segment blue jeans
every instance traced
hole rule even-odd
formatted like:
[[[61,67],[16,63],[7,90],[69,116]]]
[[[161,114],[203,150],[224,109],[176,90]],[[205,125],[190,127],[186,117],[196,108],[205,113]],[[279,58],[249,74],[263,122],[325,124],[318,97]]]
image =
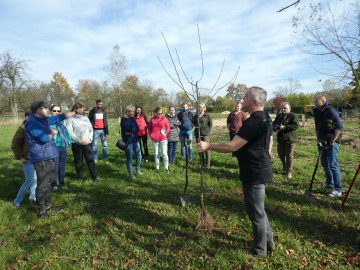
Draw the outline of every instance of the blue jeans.
[[[180,131],[179,138],[180,138],[181,146],[181,152],[182,160],[185,160],[186,158],[186,148],[188,145],[188,156],[190,161],[192,161],[192,132],[184,132]]]
[[[332,189],[335,189],[340,192],[342,192],[341,183],[341,176],[338,161],[339,144],[338,143],[334,143],[331,147],[327,148],[322,147],[318,145],[318,149],[321,153],[321,164],[324,169],[326,177],[326,186]]]
[[[94,130],[92,146],[94,155],[94,160],[98,160],[98,145],[97,147],[98,138],[100,137],[102,145],[102,155],[103,159],[108,159],[108,149],[107,144],[105,131],[103,130]]]
[[[160,165],[160,152],[159,154],[160,150],[163,157],[164,166],[165,170],[168,170],[169,158],[168,160],[167,145],[168,144],[167,140],[164,140],[159,142],[153,141],[152,142],[154,150],[155,165],[157,170],[159,169]]]
[[[23,168],[24,176],[25,177],[24,182],[20,188],[14,201],[15,206],[16,205],[20,205],[23,200],[25,194],[28,189],[30,189],[30,191],[29,200],[34,201],[36,200],[36,196],[35,193],[37,185],[37,178],[34,166],[29,159],[27,162],[22,164]]]
[[[135,167],[136,171],[139,172],[140,170],[140,164],[142,156],[141,157],[140,147],[138,142],[134,142],[136,143],[129,143],[125,151],[126,157],[126,165],[129,175],[133,175],[132,168],[132,153],[134,150],[136,160]]]
[[[168,142],[168,158],[170,163],[174,163],[176,159],[176,155],[177,145],[178,142],[176,141],[172,141],[174,142]]]
[[[54,178],[53,177],[52,187],[58,186],[57,185],[57,180],[59,180],[59,184],[62,188],[65,184],[64,182],[65,174],[66,160],[67,154],[67,148],[65,147],[57,147],[57,155],[55,159]]]
[[[254,254],[260,256],[266,256],[268,250],[270,251],[274,250],[275,246],[271,229],[265,210],[264,204],[265,196],[265,184],[254,185],[243,183],[243,191],[246,211],[251,221],[253,230],[253,242],[252,246],[249,250]]]

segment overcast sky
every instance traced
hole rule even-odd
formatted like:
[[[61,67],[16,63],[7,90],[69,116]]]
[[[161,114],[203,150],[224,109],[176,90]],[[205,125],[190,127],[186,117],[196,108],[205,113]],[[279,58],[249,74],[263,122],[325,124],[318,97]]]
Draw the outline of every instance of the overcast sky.
[[[157,58],[161,59],[169,72],[174,75],[168,52],[161,33],[165,36],[173,54],[176,47],[187,75],[195,81],[199,79],[201,74],[201,62],[197,31],[199,25],[205,70],[204,77],[199,84],[203,87],[212,87],[218,76],[224,59],[225,65],[218,86],[224,85],[233,77],[238,67],[241,67],[235,83],[243,83],[249,86],[257,85],[266,89],[271,97],[276,87],[286,84],[290,78],[299,80],[303,86],[302,92],[314,92],[322,88],[320,79],[324,82],[327,78],[315,71],[311,66],[319,64],[309,56],[300,52],[292,35],[292,16],[296,14],[296,8],[292,7],[280,13],[275,12],[295,1],[291,0],[223,0],[215,1],[175,0],[65,0],[58,1],[46,0],[0,0],[0,53],[10,50],[13,56],[30,61],[31,75],[35,80],[50,82],[53,72],[61,72],[73,88],[79,79],[94,79],[100,82],[106,79],[104,68],[109,62],[109,57],[115,44],[119,45],[128,62],[127,74],[137,74],[142,81],[150,81],[155,88],[164,88],[167,92],[180,91],[179,87],[169,78],[161,66]],[[302,0],[301,4],[308,4],[310,0]],[[219,95],[226,94],[224,89]]]

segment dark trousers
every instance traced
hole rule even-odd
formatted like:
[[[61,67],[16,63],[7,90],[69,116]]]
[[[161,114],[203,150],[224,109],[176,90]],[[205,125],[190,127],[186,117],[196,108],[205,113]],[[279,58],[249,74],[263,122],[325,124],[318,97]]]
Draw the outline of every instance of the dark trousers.
[[[34,166],[36,171],[37,177],[36,200],[37,205],[40,212],[42,212],[48,209],[52,206],[51,199],[51,184],[53,180],[54,174],[54,170],[55,166],[54,159],[50,159],[50,160],[34,162]]]
[[[143,159],[148,160],[148,154],[147,137],[148,137],[146,133],[144,136],[138,136],[139,143],[141,152],[141,157],[142,155]]]
[[[85,158],[92,180],[96,180],[96,170],[93,152],[91,143],[87,145],[81,145],[74,143],[72,143],[72,150],[74,158],[74,162],[77,175],[78,178],[82,179],[84,178],[83,163],[83,157]]]
[[[210,168],[211,158],[211,154],[210,150],[207,151],[199,153],[200,159],[201,160],[204,167],[206,168]],[[210,141],[210,137],[208,136],[200,136],[200,140],[203,141],[209,142]]]

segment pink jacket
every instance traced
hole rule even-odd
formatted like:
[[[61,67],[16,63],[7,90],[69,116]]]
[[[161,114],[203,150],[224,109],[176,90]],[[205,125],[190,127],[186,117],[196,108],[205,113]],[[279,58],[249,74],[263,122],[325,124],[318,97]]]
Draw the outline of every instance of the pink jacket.
[[[159,117],[155,116],[150,119],[148,127],[148,131],[151,139],[156,142],[159,142],[167,139],[167,134],[169,133],[170,129],[169,123],[168,122],[165,116],[161,116]]]

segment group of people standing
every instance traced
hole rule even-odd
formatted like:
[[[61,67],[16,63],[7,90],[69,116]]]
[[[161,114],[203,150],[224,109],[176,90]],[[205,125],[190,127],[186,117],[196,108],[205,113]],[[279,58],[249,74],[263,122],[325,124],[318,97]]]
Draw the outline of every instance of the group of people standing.
[[[93,144],[99,136],[103,144],[103,157],[108,158],[105,131],[107,135],[107,126],[106,111],[102,109],[102,101],[97,99],[97,106],[91,111],[96,111],[90,118],[86,117],[84,111],[84,106],[80,103],[75,103],[70,112],[62,113],[60,105],[53,105],[50,109],[51,113],[48,117],[49,106],[44,101],[36,101],[31,104],[31,112],[25,112],[25,119],[14,135],[12,142],[12,150],[15,154],[15,158],[22,161],[25,180],[18,192],[17,196],[13,202],[16,207],[19,207],[27,190],[30,189],[30,194],[29,199],[37,204],[39,217],[45,217],[49,215],[49,211],[56,211],[60,209],[52,205],[51,198],[51,191],[56,191],[60,188],[65,188],[65,173],[67,153],[67,147],[71,145],[76,173],[78,178],[84,180],[83,158],[86,161],[92,181],[96,184],[96,171],[95,164],[97,160],[97,147]],[[105,114],[100,115],[102,110]]]
[[[211,132],[212,124],[211,116],[206,113],[206,106],[202,102],[199,107],[199,112],[194,115],[189,109],[188,104],[184,101],[181,111],[177,114],[174,106],[170,105],[167,113],[163,116],[163,111],[161,107],[156,107],[153,111],[153,115],[149,120],[141,107],[136,107],[131,105],[126,107],[126,111],[120,122],[122,140],[127,143],[127,148],[125,149],[127,170],[131,178],[136,178],[131,165],[134,152],[136,160],[135,165],[136,174],[143,175],[140,169],[141,159],[148,163],[149,155],[147,143],[147,138],[149,134],[153,146],[155,166],[155,171],[160,171],[160,158],[162,155],[165,172],[169,175],[169,164],[175,164],[178,140],[181,144],[181,152],[182,160],[188,158],[191,162],[193,158],[192,149],[192,136],[194,126],[195,128],[195,136],[197,140],[209,140],[209,136]],[[203,162],[205,167],[210,168],[210,153],[208,152],[204,155]]]
[[[286,102],[281,104],[281,111],[273,121],[264,110],[267,94],[265,90],[259,87],[251,87],[245,92],[243,103],[237,103],[235,110],[228,116],[227,123],[230,140],[222,143],[210,142],[209,137],[211,133],[212,123],[211,117],[206,112],[205,104],[200,104],[198,113],[193,115],[185,101],[182,105],[182,110],[176,115],[174,106],[170,106],[165,117],[160,106],[154,109],[152,118],[148,120],[141,107],[128,106],[120,124],[122,139],[127,143],[126,154],[126,164],[129,175],[135,179],[132,169],[132,157],[134,151],[136,159],[135,167],[137,175],[141,175],[140,166],[142,156],[148,162],[147,134],[149,134],[154,148],[155,170],[158,171],[160,166],[160,152],[163,157],[165,171],[169,174],[169,163],[175,162],[177,142],[181,140],[181,151],[182,159],[188,158],[192,161],[192,133],[195,126],[196,146],[204,166],[210,167],[210,150],[225,153],[234,153],[238,160],[246,210],[252,224],[253,234],[253,243],[248,252],[251,256],[265,256],[276,248],[269,221],[266,214],[264,205],[266,184],[272,181],[271,153],[273,132],[277,135],[277,151],[288,179],[292,178],[295,143],[297,139],[296,130],[298,126],[296,115],[291,112],[290,104]],[[65,167],[63,162],[66,157],[66,147],[71,144],[77,176],[84,179],[82,160],[84,156],[93,181],[96,182],[95,164],[97,160],[97,147],[94,143],[96,137],[100,137],[103,147],[103,159],[108,159],[106,139],[108,133],[106,113],[102,107],[102,100],[97,100],[98,105],[88,118],[84,115],[84,106],[77,102],[69,113],[61,114],[61,106],[52,106],[52,116],[47,117],[48,105],[42,101],[37,101],[31,104],[31,113],[26,113],[26,118],[15,134],[12,145],[16,158],[22,161],[25,176],[25,180],[13,204],[18,207],[23,199],[26,190],[30,188],[30,200],[37,202],[39,217],[47,217],[49,211],[60,210],[53,206],[51,200],[51,188],[58,178],[60,187],[64,185],[64,178]],[[338,158],[339,140],[343,127],[337,111],[329,105],[324,96],[314,98],[315,126],[319,153],[321,153],[321,163],[325,170],[326,180],[323,188],[332,190],[329,195],[333,197],[341,197],[341,179]],[[241,110],[242,104],[250,114],[248,118]],[[67,118],[66,125],[62,122]]]

